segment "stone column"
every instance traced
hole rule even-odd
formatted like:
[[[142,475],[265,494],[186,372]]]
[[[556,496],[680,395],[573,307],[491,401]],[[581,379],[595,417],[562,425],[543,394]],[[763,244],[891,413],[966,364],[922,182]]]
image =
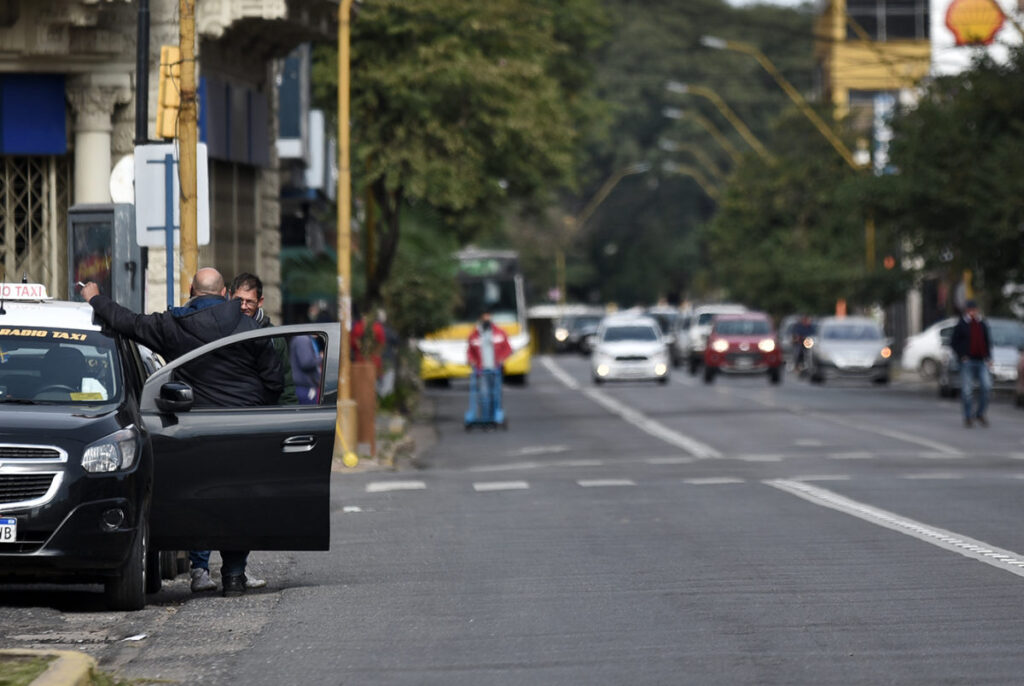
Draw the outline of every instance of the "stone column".
[[[112,117],[116,106],[131,103],[132,95],[130,74],[85,74],[70,78],[67,83],[66,94],[74,114],[74,187],[72,199],[74,203],[110,203],[109,178],[111,170],[111,141],[113,128]]]

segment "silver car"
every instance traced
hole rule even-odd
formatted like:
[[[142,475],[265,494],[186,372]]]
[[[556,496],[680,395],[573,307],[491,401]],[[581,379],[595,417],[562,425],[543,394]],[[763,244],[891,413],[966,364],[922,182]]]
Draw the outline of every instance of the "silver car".
[[[994,390],[1015,390],[1017,383],[1020,349],[1024,344],[1024,323],[1014,319],[996,318],[986,318],[989,328],[992,353],[992,362],[990,374]],[[938,373],[938,392],[941,397],[955,397],[960,393],[961,385],[959,360],[953,355],[950,345],[952,334],[952,327],[942,338],[943,350]]]
[[[596,335],[596,342],[591,358],[592,376],[594,383],[601,384],[609,380],[652,380],[664,384],[669,382],[669,354],[659,326],[651,317],[611,316],[603,321]]]
[[[871,319],[864,317],[828,317],[819,321],[817,332],[810,340],[808,360],[808,374],[811,382],[822,383],[828,378],[847,377],[872,379],[875,383],[884,384],[889,382],[892,350],[880,327]]]

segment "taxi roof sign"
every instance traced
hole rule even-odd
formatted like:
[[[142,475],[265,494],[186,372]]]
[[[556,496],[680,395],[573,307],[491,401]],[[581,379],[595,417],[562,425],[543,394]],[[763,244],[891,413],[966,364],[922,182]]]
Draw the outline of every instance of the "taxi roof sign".
[[[18,301],[16,300],[34,301],[49,300],[51,299],[46,290],[45,285],[38,283],[0,283],[0,299]]]

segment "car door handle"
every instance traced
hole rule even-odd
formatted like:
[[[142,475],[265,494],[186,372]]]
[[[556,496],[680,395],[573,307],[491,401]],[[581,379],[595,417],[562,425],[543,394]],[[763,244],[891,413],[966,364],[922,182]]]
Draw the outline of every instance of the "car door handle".
[[[299,435],[286,438],[282,443],[282,448],[284,453],[306,452],[311,451],[314,447],[316,443],[316,438],[311,435]]]

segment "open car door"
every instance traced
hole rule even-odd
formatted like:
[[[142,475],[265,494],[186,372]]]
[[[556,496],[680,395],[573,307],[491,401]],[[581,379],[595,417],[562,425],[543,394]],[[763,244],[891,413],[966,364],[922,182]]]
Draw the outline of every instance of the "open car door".
[[[143,388],[139,409],[155,455],[150,529],[154,550],[329,550],[329,505],[331,469],[335,432],[340,329],[338,322],[263,328],[217,340],[171,362],[150,376]],[[314,404],[282,404],[247,407],[192,406],[188,386],[180,381],[176,372],[203,355],[232,355],[232,345],[274,345],[280,361],[288,360],[290,346],[302,343],[320,356],[318,394],[303,399]]]

